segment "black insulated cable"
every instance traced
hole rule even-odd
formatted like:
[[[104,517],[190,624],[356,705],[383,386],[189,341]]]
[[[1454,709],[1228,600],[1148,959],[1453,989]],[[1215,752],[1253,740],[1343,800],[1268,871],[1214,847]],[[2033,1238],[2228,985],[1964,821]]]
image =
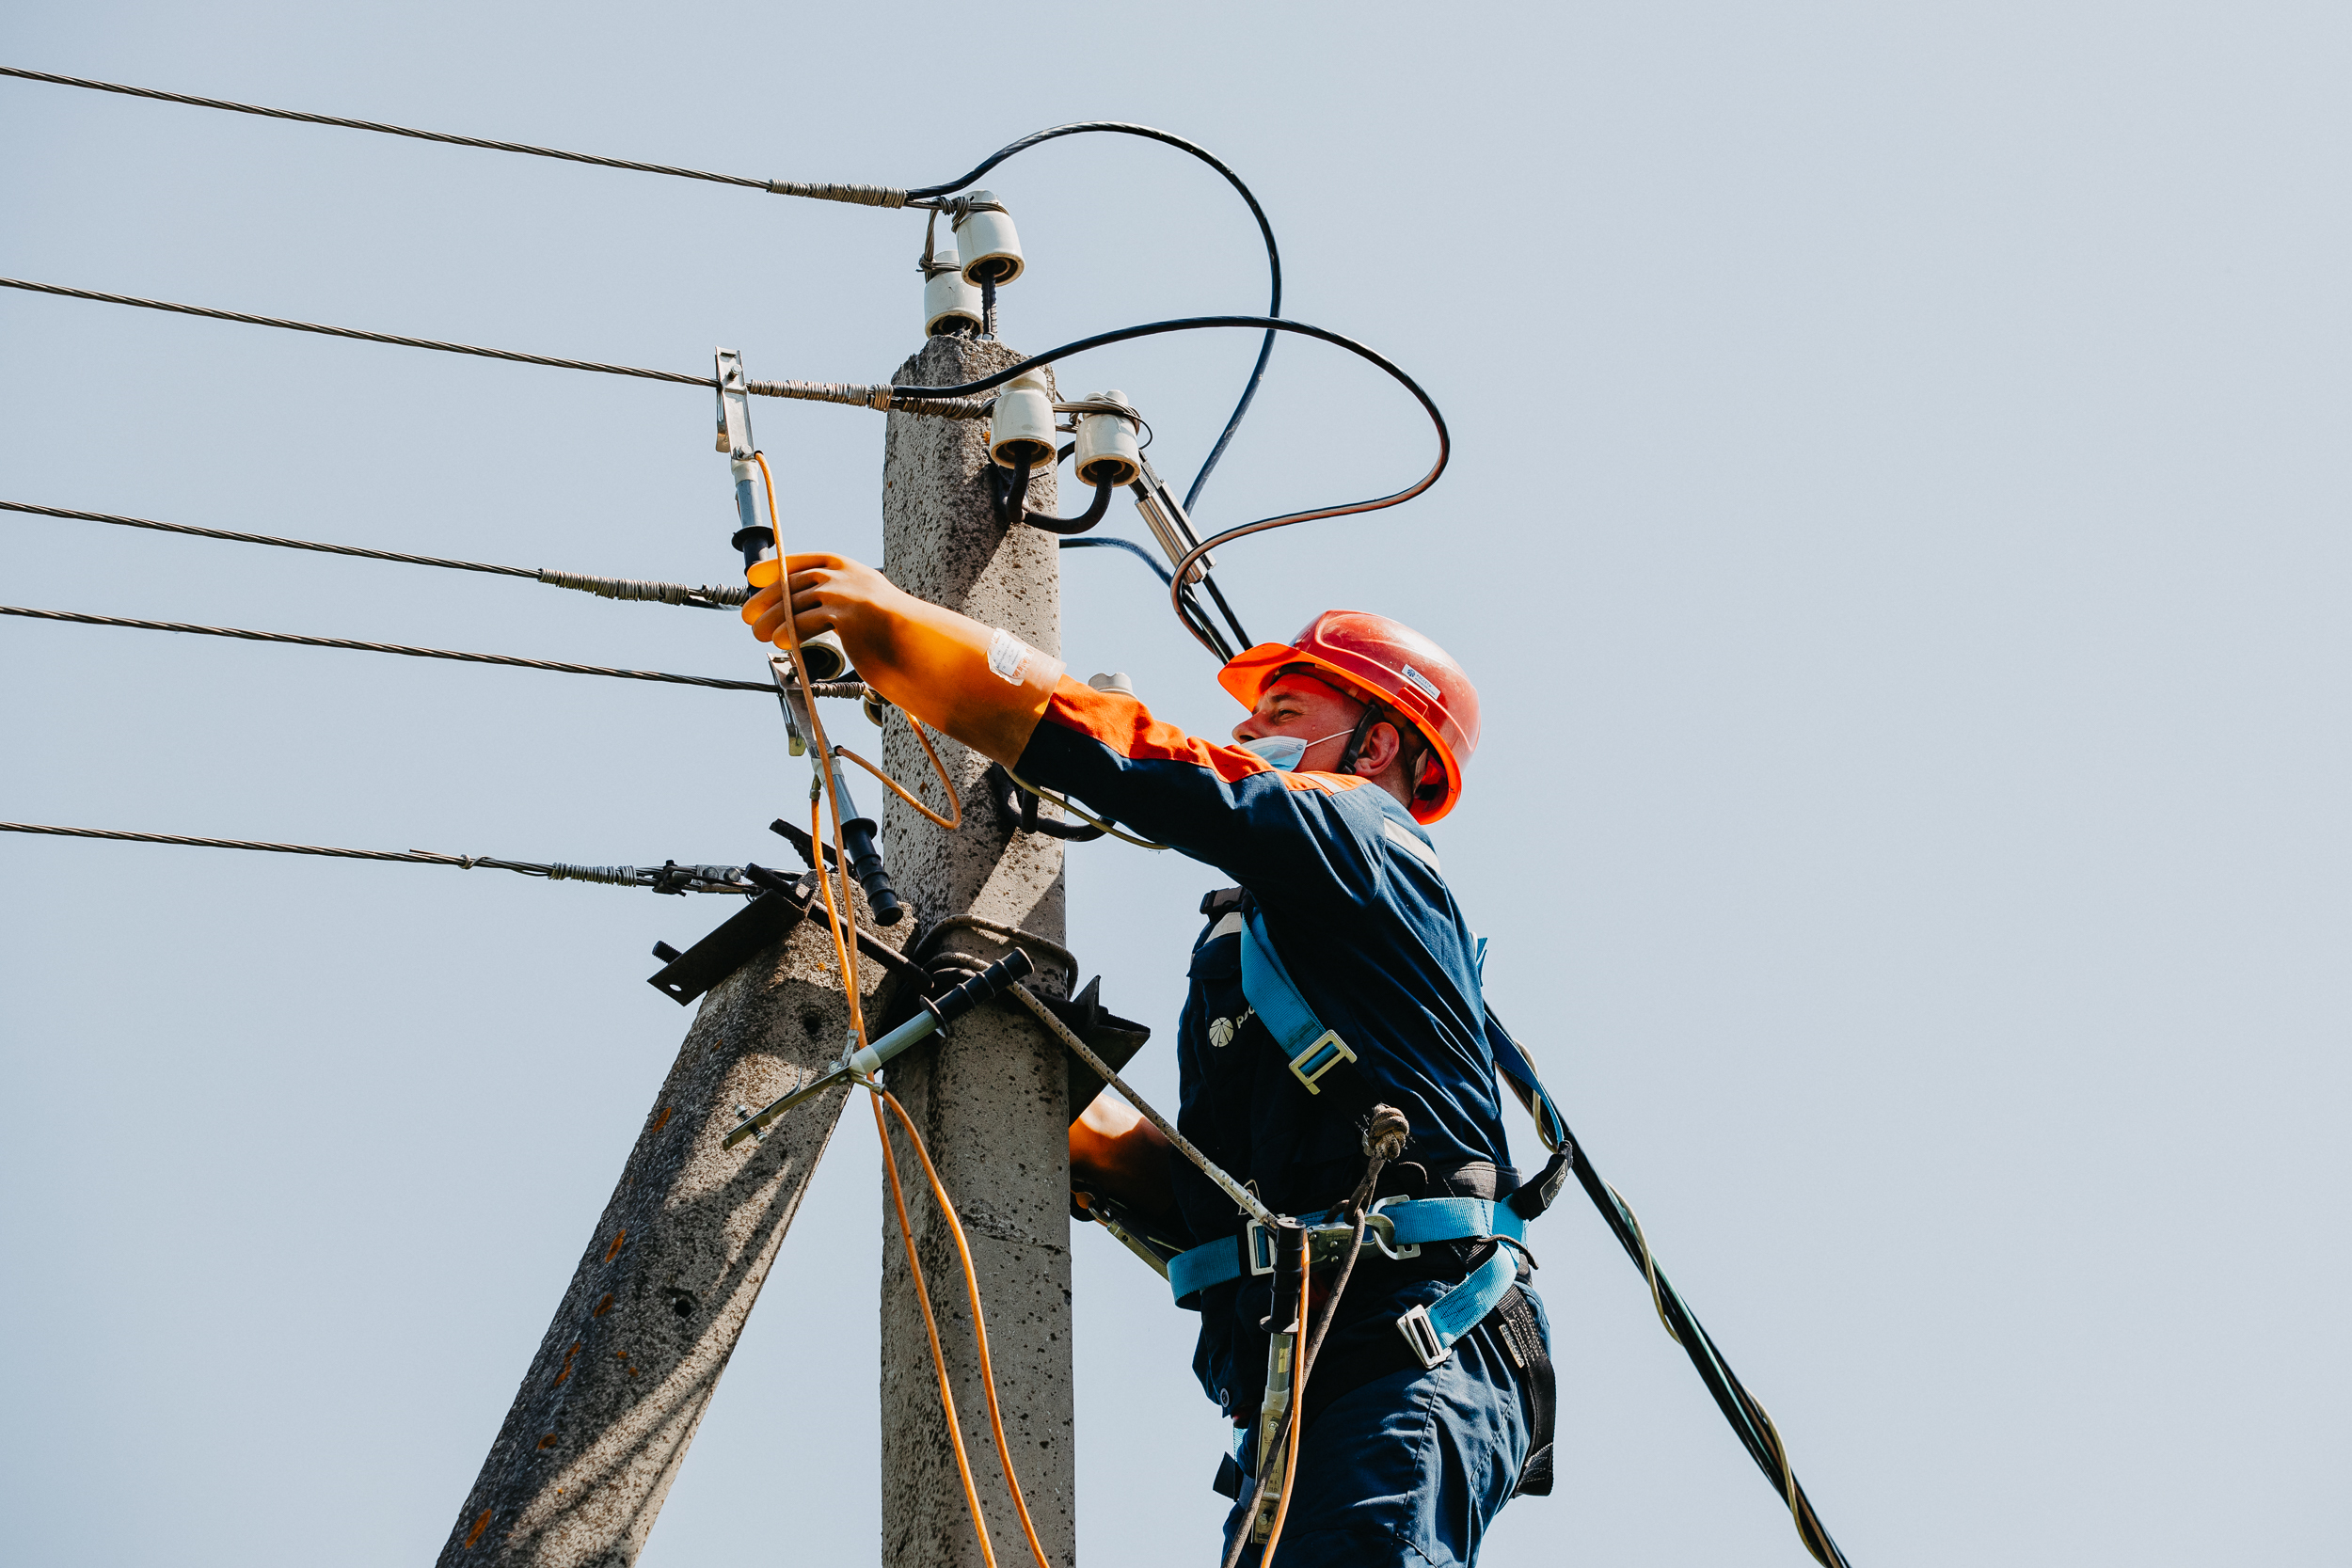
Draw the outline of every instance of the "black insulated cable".
[[[892,394],[925,399],[974,398],[1040,366],[1100,347],[1168,333],[1220,328],[1248,328],[1297,334],[1336,345],[1372,363],[1404,387],[1428,414],[1438,441],[1434,466],[1419,480],[1404,489],[1366,500],[1278,515],[1221,531],[1200,543],[1175,564],[1170,584],[1171,602],[1179,618],[1205,647],[1226,660],[1233,656],[1187,611],[1184,583],[1194,564],[1219,546],[1250,535],[1298,523],[1363,514],[1398,505],[1423,493],[1439,478],[1450,460],[1450,432],[1434,400],[1409,374],[1370,347],[1327,329],[1278,318],[1213,316],[1163,321],[1098,334],[1057,347],[970,383],[949,388],[894,387]]]
[[[1115,134],[1153,140],[1184,151],[1214,168],[1242,197],[1258,227],[1266,251],[1271,285],[1267,317],[1280,316],[1282,283],[1279,246],[1265,212],[1250,189],[1228,165],[1198,144],[1163,130],[1130,122],[1089,121],[1073,122],[1037,132],[1009,144],[955,181],[908,191],[909,204],[931,203],[971,185],[1009,158],[1050,140],[1083,134]],[[1276,340],[1275,330],[1267,330],[1248,379],[1222,432],[1192,481],[1183,504],[1191,513],[1209,477],[1226,451],[1252,404],[1261,384]]]
[[[1122,550],[1141,561],[1165,584],[1172,584],[1172,575],[1146,548],[1129,540],[1105,536],[1089,537],[1063,537],[1058,542],[1058,548],[1105,547]]]

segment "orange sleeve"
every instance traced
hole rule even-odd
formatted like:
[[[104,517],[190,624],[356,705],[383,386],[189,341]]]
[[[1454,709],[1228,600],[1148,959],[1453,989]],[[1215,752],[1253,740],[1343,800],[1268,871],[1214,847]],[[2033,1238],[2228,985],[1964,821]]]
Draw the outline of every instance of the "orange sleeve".
[[[1063,677],[1064,662],[1026,644],[1012,634],[918,599],[870,626],[842,627],[845,643],[860,676],[882,696],[930,725],[1008,767],[1015,765]]]

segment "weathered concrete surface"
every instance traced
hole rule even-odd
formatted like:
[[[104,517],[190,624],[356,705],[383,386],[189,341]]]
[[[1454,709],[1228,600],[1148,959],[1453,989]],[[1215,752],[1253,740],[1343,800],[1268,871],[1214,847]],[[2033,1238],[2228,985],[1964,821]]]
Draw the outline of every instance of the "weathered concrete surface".
[[[1010,1448],[1040,1538],[1056,1564],[1075,1563],[1065,1056],[1041,1028],[998,1006],[979,1010],[941,1045],[920,1047],[892,1066],[888,1078],[929,1144],[974,1250]],[[1000,529],[991,516],[978,424],[892,414],[886,442],[883,569],[898,585],[1008,631],[1048,655],[1059,652],[1058,568],[1054,537],[1032,528]],[[946,1433],[927,1339],[885,1185],[882,1307],[882,1561],[891,1568],[962,1568],[981,1562]],[[927,930],[947,916],[968,912],[1061,942],[1065,916],[1059,842],[1009,832],[977,788],[986,760],[944,737],[938,744],[966,802],[962,831],[947,835],[892,800],[885,816],[886,851],[898,889]],[[912,1153],[901,1146],[902,1175],[967,1447],[1000,1564],[1026,1563],[1029,1556],[993,1446],[958,1255]],[[937,338],[895,374],[898,384],[953,385],[1013,363],[1019,356],[996,343]],[[928,768],[904,722],[894,722],[884,744],[889,768],[903,782],[928,778]],[[993,962],[1007,950],[993,937],[958,930],[944,942]],[[1042,960],[1032,985],[1060,995],[1066,983],[1055,963]],[[1051,478],[1040,476],[1029,500],[1040,511],[1055,505]]]
[[[839,1055],[849,1021],[832,941],[824,927],[803,923],[707,994],[438,1561],[445,1568],[613,1568],[635,1561],[685,1455],[850,1091],[830,1092],[787,1115],[761,1143],[722,1149],[739,1104],[760,1107],[822,1069]],[[871,959],[861,965],[862,990],[876,990],[884,971]]]

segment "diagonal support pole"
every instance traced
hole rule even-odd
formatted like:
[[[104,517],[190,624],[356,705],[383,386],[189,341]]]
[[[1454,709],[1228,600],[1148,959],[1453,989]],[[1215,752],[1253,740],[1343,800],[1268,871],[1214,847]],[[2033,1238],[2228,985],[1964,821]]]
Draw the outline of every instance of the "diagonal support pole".
[[[644,1545],[841,1112],[848,1088],[831,1089],[780,1120],[762,1141],[723,1148],[739,1105],[761,1106],[832,1065],[848,1032],[848,1011],[829,936],[823,927],[798,921],[706,995],[497,1437],[437,1560],[442,1568],[598,1568],[633,1563]],[[866,990],[879,989],[883,966],[860,966]]]

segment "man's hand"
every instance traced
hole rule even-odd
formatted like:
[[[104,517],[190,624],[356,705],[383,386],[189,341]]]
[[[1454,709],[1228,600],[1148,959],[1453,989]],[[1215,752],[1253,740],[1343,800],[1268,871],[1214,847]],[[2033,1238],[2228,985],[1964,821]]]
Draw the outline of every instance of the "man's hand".
[[[1125,1103],[1107,1094],[1099,1096],[1069,1129],[1069,1152],[1073,1184],[1111,1198],[1146,1216],[1175,1218],[1176,1203],[1168,1165],[1170,1146],[1159,1130]]]
[[[776,563],[763,561],[752,569],[755,594],[741,608],[741,617],[762,641],[788,641],[785,593],[789,590],[792,621],[803,640],[827,629],[837,633],[860,678],[882,698],[1001,764],[1015,765],[1063,673],[1061,662],[993,629],[899,590],[874,567],[837,555],[816,553],[786,557],[781,585]]]
[[[792,614],[802,640],[830,629],[840,634],[854,664],[863,669],[869,663],[864,646],[887,645],[891,619],[903,616],[921,603],[897,588],[877,569],[836,554],[818,553],[786,557],[789,576],[781,586],[774,579],[775,564],[763,561],[754,573],[770,578],[740,610],[741,617],[761,641],[787,646],[785,588],[792,594]]]

